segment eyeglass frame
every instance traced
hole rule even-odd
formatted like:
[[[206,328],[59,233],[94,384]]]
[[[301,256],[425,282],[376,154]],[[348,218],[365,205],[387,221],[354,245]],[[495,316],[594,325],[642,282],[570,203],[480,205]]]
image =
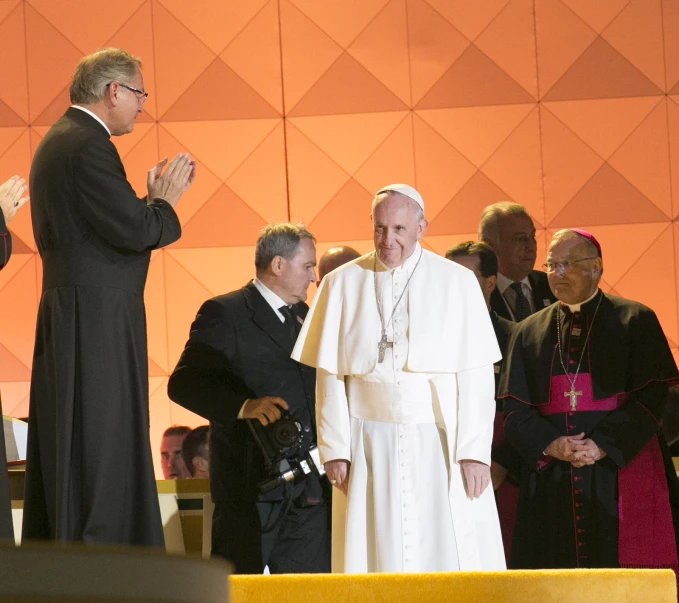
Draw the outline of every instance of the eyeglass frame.
[[[138,103],[143,104],[147,99],[150,93],[135,88],[120,82],[116,82],[112,81],[107,84],[109,87],[112,83],[116,83],[120,86],[134,92],[137,97]]]
[[[569,260],[562,262],[546,262],[541,265],[541,267],[545,272],[550,274],[556,271],[560,265],[562,271],[570,270],[574,268],[574,264],[587,260],[596,259],[601,256],[592,256],[590,257],[582,258],[575,260]],[[549,266],[550,264],[554,266],[554,270],[549,270]]]

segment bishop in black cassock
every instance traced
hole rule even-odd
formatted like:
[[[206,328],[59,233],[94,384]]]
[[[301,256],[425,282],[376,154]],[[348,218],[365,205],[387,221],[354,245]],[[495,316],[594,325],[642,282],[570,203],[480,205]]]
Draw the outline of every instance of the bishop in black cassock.
[[[573,568],[580,567],[677,568],[677,512],[679,508],[679,483],[658,424],[668,396],[668,388],[679,376],[668,343],[653,310],[638,303],[605,294],[597,288],[603,269],[600,246],[589,232],[577,230],[558,231],[551,242],[545,267],[558,302],[522,322],[515,331],[498,395],[504,400],[505,436],[523,457],[517,518],[512,547],[512,568]]]

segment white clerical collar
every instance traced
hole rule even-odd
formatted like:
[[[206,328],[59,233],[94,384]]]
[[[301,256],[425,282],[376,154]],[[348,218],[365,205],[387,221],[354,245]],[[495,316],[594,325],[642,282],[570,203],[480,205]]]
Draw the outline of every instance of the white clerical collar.
[[[515,282],[499,272],[497,274],[497,287],[502,295],[514,282]],[[519,281],[522,284],[528,287],[531,292],[532,288],[527,275],[523,280]]]
[[[378,266],[383,270],[392,272],[400,268],[404,269],[408,272],[415,266],[420,257],[422,253],[422,249],[420,244],[417,241],[413,251],[411,254],[402,265],[392,268],[388,267],[379,257],[377,251],[375,251],[375,255],[377,262]]]
[[[283,306],[291,306],[285,302],[285,301],[263,284],[261,280],[255,277],[253,284],[271,307],[282,322],[285,322],[285,317],[280,313],[279,308]]]
[[[88,114],[100,123],[106,130],[111,137],[111,132],[107,125],[103,121],[101,118],[91,111],[81,106],[74,104],[70,107],[78,109]]]
[[[597,288],[593,295],[592,295],[587,299],[579,303],[575,304],[565,304],[562,302],[563,305],[568,307],[572,313],[579,312],[581,311],[581,307],[585,304],[594,299],[599,292],[599,289]]]

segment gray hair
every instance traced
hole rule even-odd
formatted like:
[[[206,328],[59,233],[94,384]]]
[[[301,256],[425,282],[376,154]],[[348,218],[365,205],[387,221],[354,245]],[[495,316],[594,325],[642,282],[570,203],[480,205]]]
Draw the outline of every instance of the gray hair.
[[[502,218],[514,215],[524,215],[530,218],[529,214],[524,206],[510,201],[505,201],[490,205],[484,208],[481,214],[478,230],[478,240],[491,244],[496,243],[499,237],[499,224]]]
[[[297,225],[289,223],[269,224],[261,230],[260,235],[256,243],[255,254],[255,265],[257,274],[264,272],[270,265],[273,259],[278,256],[282,257],[287,260],[292,259],[296,252],[302,239],[309,239],[315,242],[315,237],[305,228],[301,225]]]
[[[74,73],[69,91],[71,104],[93,104],[101,100],[105,96],[107,86],[113,81],[125,83],[133,79],[141,68],[141,60],[120,49],[114,48],[104,48],[81,59]]]
[[[391,197],[401,197],[408,200],[412,210],[416,213],[416,218],[418,222],[424,220],[424,211],[420,205],[413,199],[401,193],[394,191],[386,191],[379,194],[374,197],[371,208],[371,216],[373,216],[375,208],[377,204]]]

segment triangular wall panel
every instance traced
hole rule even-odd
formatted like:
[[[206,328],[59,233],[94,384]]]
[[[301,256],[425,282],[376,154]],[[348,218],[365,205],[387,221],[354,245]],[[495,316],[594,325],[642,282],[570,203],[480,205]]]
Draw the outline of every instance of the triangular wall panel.
[[[348,49],[348,53],[362,65],[406,105],[411,106],[411,94],[409,52],[409,43],[407,21],[406,0],[391,0],[369,24],[354,41]],[[373,42],[377,38],[381,39],[381,43],[377,45]],[[390,32],[386,37],[383,32]]]
[[[290,116],[321,115],[351,113],[362,113],[384,111],[397,111],[406,109],[407,105],[349,54],[344,53],[337,60],[289,113]]]
[[[535,98],[475,46],[471,45],[417,104],[416,109],[429,109],[451,107],[459,107],[516,104],[534,102]]]
[[[569,69],[544,96],[544,100],[563,100],[634,97],[641,96],[661,95],[662,91],[638,69],[602,38],[597,38]],[[604,72],[607,77],[600,77]]]
[[[580,224],[602,225],[607,224],[628,224],[658,222],[664,222],[668,219],[658,208],[608,164],[604,164],[580,190],[566,207],[549,223],[550,227],[576,227]],[[613,215],[608,208],[615,203],[616,210]]]
[[[0,6],[0,59],[0,82],[4,82],[0,89],[0,125],[11,125],[8,118],[8,114],[16,115],[20,121],[25,123],[29,121],[27,76],[26,31],[23,6],[17,3],[11,3],[15,7],[3,17],[3,7]],[[9,9],[10,3],[1,2],[0,4],[7,4]]]

